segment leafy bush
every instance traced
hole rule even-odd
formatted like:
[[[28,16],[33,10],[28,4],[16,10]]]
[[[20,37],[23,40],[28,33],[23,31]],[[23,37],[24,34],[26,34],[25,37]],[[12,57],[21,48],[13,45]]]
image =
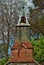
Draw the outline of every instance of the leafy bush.
[[[36,60],[40,63],[42,63],[44,60],[44,36],[41,35],[39,39],[40,40],[34,40],[32,37],[31,41],[34,48],[34,56],[35,60]]]
[[[0,59],[0,65],[2,65],[6,64],[6,62],[10,59],[10,55],[7,60],[7,58]]]
[[[2,59],[1,61],[0,59],[0,65],[4,65],[6,63],[6,59]]]

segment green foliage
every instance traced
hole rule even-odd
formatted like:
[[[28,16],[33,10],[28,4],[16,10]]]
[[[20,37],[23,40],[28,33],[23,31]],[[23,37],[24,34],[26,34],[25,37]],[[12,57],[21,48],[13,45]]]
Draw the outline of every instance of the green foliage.
[[[7,58],[1,59],[0,60],[0,65],[5,65],[6,63],[10,58],[10,55],[7,60]]]
[[[36,60],[40,63],[42,63],[44,60],[44,36],[41,35],[39,39],[40,40],[34,40],[33,37],[31,41],[34,48],[34,56],[35,60]]]
[[[0,65],[4,65],[6,63],[6,59],[2,59],[4,60],[0,60]]]

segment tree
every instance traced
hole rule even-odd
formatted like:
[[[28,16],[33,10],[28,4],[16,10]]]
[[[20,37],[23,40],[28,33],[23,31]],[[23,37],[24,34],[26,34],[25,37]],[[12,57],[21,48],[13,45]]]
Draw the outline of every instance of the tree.
[[[33,37],[31,41],[34,48],[34,56],[35,60],[36,60],[40,63],[44,62],[44,36],[40,34],[39,40],[34,40]],[[36,43],[35,44],[35,42],[36,42]]]
[[[36,7],[37,6],[38,6],[42,0],[33,0],[33,1]]]
[[[0,27],[1,27],[0,31],[2,31],[3,39],[3,43],[5,43],[6,38],[4,37],[7,37],[7,45],[6,50],[7,48],[6,55],[7,59],[8,57],[8,50],[10,43],[10,33],[11,32],[11,35],[13,31],[11,31],[10,31],[11,29],[12,27],[12,30],[15,24],[18,19],[17,13],[15,8],[14,10],[14,7],[12,7],[16,5],[12,4],[12,5],[7,4],[9,5],[5,4],[1,4],[1,8],[0,6],[1,10],[1,16],[0,17],[1,21],[0,19],[1,26]],[[7,31],[7,35],[6,33]],[[15,28],[14,29],[15,31]]]
[[[31,30],[32,28],[33,33],[42,33],[44,36],[44,31],[43,33],[44,29],[43,31],[44,25],[44,21],[43,23],[44,19],[44,13],[42,14],[41,10],[39,8],[32,10],[31,8],[30,13],[30,20],[29,21],[31,25]]]

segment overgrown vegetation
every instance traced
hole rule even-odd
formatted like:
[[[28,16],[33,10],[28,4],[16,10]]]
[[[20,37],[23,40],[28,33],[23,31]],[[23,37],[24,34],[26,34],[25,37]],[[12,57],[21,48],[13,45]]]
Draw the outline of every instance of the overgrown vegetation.
[[[10,57],[9,55],[8,60],[6,57],[2,59],[0,59],[0,65],[5,65],[10,58]]]
[[[2,59],[1,61],[0,59],[0,65],[4,65],[6,63],[6,59]]]
[[[39,40],[34,40],[33,37],[31,41],[34,48],[34,56],[35,60],[36,60],[40,63],[44,62],[44,36],[40,35]]]

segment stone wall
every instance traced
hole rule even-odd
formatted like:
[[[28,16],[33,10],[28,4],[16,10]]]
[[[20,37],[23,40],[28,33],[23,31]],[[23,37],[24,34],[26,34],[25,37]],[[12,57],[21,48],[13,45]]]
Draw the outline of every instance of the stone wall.
[[[7,65],[37,65],[34,63],[10,63]]]

